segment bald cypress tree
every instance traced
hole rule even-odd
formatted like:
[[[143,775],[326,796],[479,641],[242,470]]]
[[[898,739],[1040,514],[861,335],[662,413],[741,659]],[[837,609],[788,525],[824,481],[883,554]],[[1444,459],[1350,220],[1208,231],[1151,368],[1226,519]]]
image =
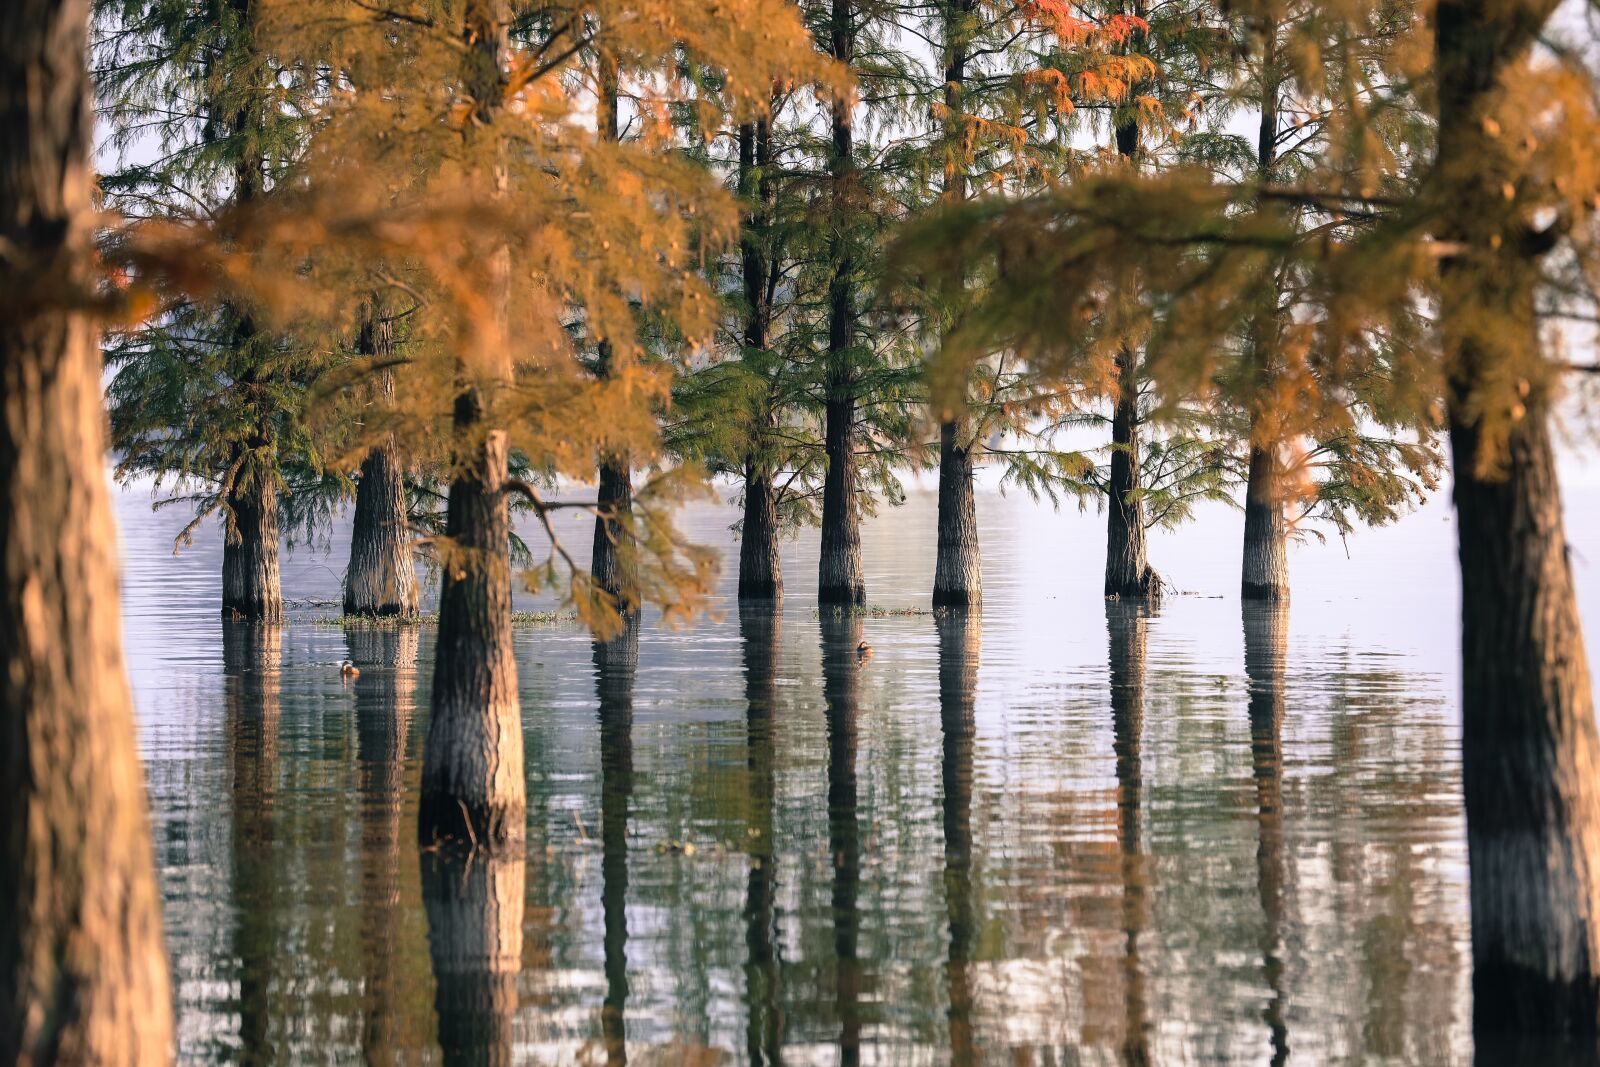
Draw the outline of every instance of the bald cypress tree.
[[[215,512],[223,521],[222,611],[239,617],[275,619],[283,614],[279,564],[281,495],[290,490],[295,468],[316,478],[319,461],[302,422],[304,392],[314,373],[310,354],[263,324],[263,309],[241,288],[230,294],[170,301],[156,314],[108,335],[105,355],[113,373],[107,393],[120,476],[149,475],[190,495],[200,519]],[[262,36],[262,0],[207,0],[199,5],[171,0],[102,0],[96,6],[97,88],[119,165],[100,180],[110,207],[137,219],[206,223],[229,212],[248,213],[284,179],[304,144],[306,110],[316,89],[304,73],[275,63]],[[152,138],[160,148],[148,162]]]
[[[160,1065],[171,1061],[173,1036],[171,995],[143,781],[121,651],[115,533],[104,475],[104,424],[96,324],[85,309],[94,305],[90,87],[87,71],[88,10],[86,0],[20,0],[0,8],[0,323],[0,702],[0,1060],[32,1064]]]

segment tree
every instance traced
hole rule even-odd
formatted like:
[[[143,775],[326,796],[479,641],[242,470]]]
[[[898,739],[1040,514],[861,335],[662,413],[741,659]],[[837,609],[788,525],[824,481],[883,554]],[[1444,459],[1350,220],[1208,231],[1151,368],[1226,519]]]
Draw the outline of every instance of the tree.
[[[1486,6],[1447,1],[1432,11],[1432,47],[1397,48],[1385,60],[1386,85],[1371,107],[1337,112],[1339,154],[1296,187],[1222,182],[1191,172],[1087,183],[1059,195],[970,211],[965,236],[937,252],[920,242],[934,273],[951,280],[972,256],[1002,255],[1009,280],[967,324],[990,347],[998,334],[1055,366],[1079,359],[1088,337],[1046,317],[1042,293],[1094,288],[1112,271],[1134,269],[1166,309],[1152,342],[1165,389],[1191,396],[1215,378],[1218,339],[1235,333],[1260,301],[1261,260],[1290,253],[1304,274],[1302,320],[1315,324],[1306,350],[1320,365],[1314,406],[1342,405],[1347,385],[1360,378],[1421,425],[1445,421],[1451,445],[1462,574],[1463,757],[1472,899],[1475,1028],[1486,1049],[1495,1035],[1567,1035],[1591,1055],[1600,1029],[1600,887],[1600,788],[1593,773],[1600,746],[1563,528],[1549,422],[1564,366],[1544,327],[1564,314],[1592,315],[1598,169],[1592,163],[1599,123],[1593,74],[1550,32],[1553,47],[1534,52],[1556,5],[1528,2]],[[1429,78],[1435,93],[1437,145],[1414,186],[1383,190],[1365,153],[1381,156],[1367,116],[1401,106]],[[1316,241],[1253,206],[1265,197],[1307,206],[1318,215]],[[1392,377],[1374,376],[1374,332],[1405,339]]]
[[[263,327],[264,309],[242,290],[229,297],[179,300],[109,336],[105,354],[114,374],[107,392],[120,476],[144,474],[203,487],[187,500],[196,504],[197,517],[179,538],[183,544],[203,517],[219,512],[225,525],[222,584],[223,613],[275,620],[284,612],[279,576],[280,494],[293,490],[292,475],[310,492],[320,476],[320,461],[300,419],[305,389],[315,371],[310,354]],[[135,219],[215,221],[225,211],[253,206],[285,179],[302,146],[313,81],[273,62],[261,37],[262,0],[209,0],[199,5],[172,0],[98,0],[97,83],[121,166],[101,179],[109,206]]]
[[[1371,381],[1402,374],[1414,329],[1372,336],[1371,369],[1334,387],[1344,403],[1326,406],[1317,401],[1319,368],[1302,298],[1306,276],[1294,248],[1261,263],[1260,307],[1246,315],[1239,332],[1236,380],[1222,383],[1220,401],[1245,413],[1240,436],[1247,456],[1241,589],[1244,599],[1279,600],[1289,597],[1287,543],[1306,519],[1326,521],[1344,536],[1358,520],[1373,525],[1389,521],[1435,486],[1441,462],[1430,427],[1418,423],[1408,406],[1389,403]],[[1363,180],[1394,194],[1415,180],[1406,173],[1426,158],[1428,125],[1413,101],[1392,98],[1383,73],[1392,53],[1407,47],[1413,12],[1409,4],[1376,5],[1355,13],[1314,4],[1283,4],[1258,12],[1234,13],[1226,20],[1227,61],[1218,64],[1199,104],[1211,118],[1209,127],[1192,132],[1180,146],[1179,158],[1217,169],[1231,181],[1292,189],[1344,157],[1365,168]],[[1319,240],[1318,215],[1312,206],[1266,196],[1253,207],[1309,241]],[[1362,131],[1382,148],[1380,153],[1347,153],[1338,141],[1349,125],[1333,120],[1335,114],[1367,115]],[[1233,131],[1241,111],[1257,116],[1255,139]]]
[[[1574,61],[1534,60],[1529,53],[1556,4],[1541,0],[1489,7],[1444,0],[1433,11],[1439,139],[1424,201],[1444,250],[1436,288],[1459,537],[1462,589],[1463,765],[1471,878],[1474,1024],[1480,1035],[1501,1031],[1575,1035],[1591,1050],[1600,1036],[1600,777],[1600,744],[1564,529],[1549,423],[1560,368],[1541,344],[1539,310],[1550,273],[1560,269],[1559,246],[1593,269],[1598,185],[1591,162],[1600,121],[1592,76]]]
[[[820,604],[865,604],[865,578],[861,550],[856,451],[857,383],[851,353],[857,341],[858,305],[859,220],[851,216],[859,210],[863,191],[855,156],[855,99],[840,92],[830,101],[831,147],[827,165],[831,184],[829,196],[829,233],[828,328],[825,373],[826,404],[825,427],[827,470],[824,487],[817,598]],[[844,67],[854,61],[860,12],[853,0],[830,0],[826,35],[828,55]]]
[[[96,324],[90,165],[90,91],[87,0],[21,0],[0,11],[0,214],[0,512],[0,909],[0,1059],[18,1064],[157,1065],[171,1061],[172,1006],[143,780],[121,650],[114,532],[103,467],[105,440]]]
[[[679,539],[665,511],[689,486],[688,471],[666,471],[638,489],[631,508],[610,511],[628,561],[616,590],[575,567],[549,520],[558,507],[599,508],[595,501],[547,501],[532,480],[509,476],[513,452],[535,477],[593,477],[594,456],[628,456],[634,469],[648,468],[661,453],[656,411],[667,398],[671,369],[641,358],[640,319],[657,318],[691,349],[710,334],[714,308],[694,262],[735,230],[734,206],[691,161],[661,150],[673,137],[668,105],[689,94],[684,56],[722,70],[725,90],[707,106],[738,115],[758,115],[775,73],[838,81],[813,55],[794,10],[781,0],[745,0],[736,16],[672,0],[642,16],[635,4],[597,4],[575,18],[560,4],[476,2],[448,11],[427,5],[377,12],[353,1],[310,16],[296,4],[280,0],[271,20],[283,61],[342,73],[307,152],[305,189],[313,205],[338,199],[347,215],[381,220],[362,243],[304,240],[294,247],[302,273],[333,293],[335,310],[377,282],[420,299],[406,361],[395,369],[396,424],[411,426],[403,441],[448,440],[450,489],[445,532],[431,541],[443,572],[432,712],[423,781],[421,839],[518,847],[525,812],[520,716],[510,638],[509,498],[524,499],[549,537],[549,557],[524,576],[534,587],[566,578],[566,597],[603,639],[614,635],[648,595],[673,612],[693,608],[707,590],[712,558]],[[576,69],[583,54],[611,55],[636,95],[640,136],[615,140],[582,119],[593,101]],[[578,316],[584,342],[609,345],[612,359],[604,377],[587,374],[568,326]],[[439,396],[454,397],[448,421],[437,418]],[[383,268],[406,254],[404,276]],[[352,162],[369,164],[353,182]]]
[[[420,611],[420,595],[410,533],[405,457],[392,430],[383,434],[361,461],[352,526],[350,555],[344,582],[344,611],[345,615],[416,617]],[[396,358],[393,317],[374,299],[363,308],[356,345],[358,355],[381,367]],[[385,368],[375,373],[369,404],[386,407],[393,404],[394,370]]]

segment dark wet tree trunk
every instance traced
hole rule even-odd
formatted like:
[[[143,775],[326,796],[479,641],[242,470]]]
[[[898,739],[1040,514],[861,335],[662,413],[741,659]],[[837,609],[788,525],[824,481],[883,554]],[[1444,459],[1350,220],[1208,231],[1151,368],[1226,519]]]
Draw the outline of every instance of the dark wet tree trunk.
[[[1555,461],[1548,427],[1552,387],[1545,375],[1534,375],[1521,400],[1496,391],[1509,365],[1531,367],[1540,336],[1534,310],[1542,237],[1526,232],[1522,209],[1506,203],[1500,182],[1521,172],[1520,149],[1487,121],[1502,75],[1527,52],[1555,3],[1487,5],[1441,0],[1435,12],[1439,110],[1436,206],[1440,237],[1464,249],[1443,264],[1439,307],[1448,376],[1447,400],[1461,571],[1463,683],[1463,770],[1471,884],[1475,1031],[1482,1040],[1499,1033],[1578,1035],[1591,1055],[1600,1029],[1600,746],[1563,521]],[[1504,448],[1487,450],[1501,465],[1485,470],[1484,410],[1508,427]]]
[[[946,973],[948,996],[947,1020],[949,1029],[952,1065],[966,1065],[984,1062],[975,1034],[972,966],[977,945],[978,924],[974,902],[972,808],[976,686],[981,653],[981,615],[963,609],[950,609],[935,615],[939,652],[939,689],[943,745],[942,764],[944,855],[944,884],[949,935]]]
[[[420,1041],[403,1000],[402,962],[404,947],[402,888],[406,864],[402,856],[403,815],[407,790],[405,771],[407,740],[414,712],[420,630],[414,626],[387,628],[359,626],[345,628],[349,659],[363,671],[353,682],[357,736],[357,784],[360,813],[361,918],[360,923],[364,985],[361,1045],[363,1062],[374,1067],[397,1064]]]
[[[469,455],[461,457],[449,493],[446,532],[449,544],[442,563],[438,638],[419,815],[419,839],[425,844],[446,840],[483,845],[522,840],[526,808],[522,734],[511,628],[510,526],[506,498],[501,489],[508,475],[505,433],[491,430]],[[470,440],[479,419],[476,394],[470,391],[457,399],[455,423],[458,440]]]
[[[595,522],[591,562],[591,575],[597,587],[618,598],[618,608],[627,616],[637,612],[638,591],[627,574],[626,516],[632,511],[632,489],[629,469],[625,458],[607,456],[600,464],[597,496],[598,514]]]
[[[840,1063],[852,1067],[860,1062],[862,1026],[862,970],[858,955],[860,928],[858,901],[861,875],[861,848],[857,791],[858,711],[862,663],[856,652],[864,631],[863,618],[847,611],[824,609],[821,614],[823,683],[828,743],[827,779],[830,852],[833,864],[832,910],[836,964],[835,999],[839,1025]]]
[[[631,512],[633,500],[630,463],[626,454],[606,454],[601,456],[598,473],[597,512],[592,543],[591,576],[596,587],[613,597],[624,616],[631,616],[637,611],[639,593],[628,570],[627,517]],[[602,49],[598,58],[601,87],[597,120],[602,139],[614,142],[620,140],[618,74],[615,58]],[[610,341],[601,340],[599,344],[597,373],[603,379],[612,375],[615,353]]]
[[[277,621],[282,619],[284,610],[280,576],[277,485],[263,457],[265,441],[255,441],[250,447],[257,457],[248,463],[252,468],[228,491],[227,508],[230,516],[226,525],[223,555],[222,592],[222,612],[227,617],[254,620]]]
[[[415,617],[420,611],[420,596],[409,532],[403,458],[391,433],[363,459],[359,476],[351,545],[344,586],[344,611],[347,615]],[[393,354],[392,325],[383,319],[376,309],[370,309],[358,342],[358,351],[381,361]],[[383,369],[378,374],[376,403],[392,404],[394,386],[392,370]]]
[[[1151,1029],[1140,952],[1140,938],[1148,923],[1147,868],[1142,841],[1142,746],[1149,609],[1139,603],[1107,602],[1106,609],[1109,640],[1110,696],[1118,805],[1118,836],[1121,855],[1124,1023],[1121,1057],[1123,1064],[1140,1065],[1152,1063],[1149,1042]]]
[[[1280,331],[1277,292],[1272,293],[1270,307],[1262,309],[1253,325],[1253,351],[1256,393],[1250,424],[1248,476],[1245,501],[1241,578],[1241,597],[1247,601],[1286,601],[1290,595],[1287,555],[1288,528],[1281,456],[1283,444],[1263,431],[1272,424],[1260,417],[1259,406],[1270,401],[1275,363],[1274,353]],[[1267,50],[1260,65],[1268,80],[1263,89],[1257,148],[1257,175],[1263,186],[1273,182],[1278,142],[1280,84],[1276,79],[1278,30],[1276,21],[1266,19],[1262,36]],[[1257,211],[1280,212],[1280,206],[1266,202]]]
[[[832,154],[829,163],[836,220],[828,251],[833,271],[829,289],[829,333],[826,376],[825,441],[827,468],[824,484],[818,599],[821,604],[865,604],[866,596],[861,540],[856,447],[857,372],[852,351],[855,340],[855,265],[851,237],[848,232],[856,179],[854,158],[852,102],[848,95],[832,102]],[[831,0],[830,53],[846,67],[854,60],[854,12],[852,0]]]
[[[941,442],[937,546],[933,601],[935,607],[980,607],[982,602],[982,573],[974,490],[974,470],[970,424],[966,419],[945,421],[941,426]]]
[[[485,424],[486,393],[510,379],[511,367],[503,364],[492,368],[498,378],[479,385],[463,360],[460,391],[453,404],[454,470],[448,499],[430,723],[425,750],[419,814],[419,841],[488,847],[510,844],[519,852],[525,835],[526,791],[522,729],[511,629],[510,525],[507,501],[508,456],[506,434]],[[463,85],[479,109],[471,129],[488,128],[505,97],[503,83],[510,14],[506,0],[477,0],[465,7],[467,30],[462,69]],[[505,328],[511,253],[504,247],[494,250],[490,273],[492,312]],[[494,185],[504,195],[504,167],[497,163]]]
[[[171,1061],[172,1008],[144,786],[121,650],[115,531],[105,483],[105,426],[97,332],[83,313],[64,309],[93,289],[87,0],[9,0],[0,11],[0,239],[13,270],[0,266],[12,305],[0,318],[0,1062],[33,1064],[158,1065]]]
[[[747,770],[749,785],[749,867],[743,916],[746,930],[746,1040],[748,1061],[756,1067],[774,1067],[781,1062],[783,1025],[781,972],[776,925],[777,897],[777,854],[774,836],[776,797],[774,718],[777,706],[778,651],[781,632],[781,614],[770,608],[745,602],[739,607],[747,704]]]
[[[634,685],[638,661],[638,624],[632,623],[610,642],[594,642],[593,655],[595,666],[601,753],[601,778],[602,898],[606,991],[601,1013],[602,1034],[608,1066],[619,1067],[627,1062],[625,1011],[629,992],[627,965],[628,833],[634,774],[632,740]]]
[[[279,956],[277,932],[279,860],[276,847],[282,628],[274,622],[222,620],[230,772],[232,777],[232,902],[234,906],[233,953],[238,961],[238,1010],[241,1059],[246,1064],[274,1063],[278,1052],[272,1036],[272,995]]]
[[[1243,609],[1245,666],[1249,687],[1248,710],[1251,736],[1252,768],[1257,797],[1258,848],[1257,853],[1258,893],[1265,923],[1262,944],[1263,975],[1272,997],[1263,1012],[1273,1052],[1271,1063],[1278,1067],[1289,1060],[1284,918],[1287,865],[1284,837],[1282,728],[1284,719],[1288,621],[1288,602],[1282,600],[1269,604],[1246,604]]]
[[[973,480],[973,453],[977,445],[970,420],[960,416],[943,418],[940,427],[940,462],[936,564],[932,602],[935,607],[979,607],[982,601],[982,575]],[[945,53],[943,137],[945,141],[944,203],[955,204],[965,201],[969,187],[964,144],[968,119],[963,102],[969,46],[976,9],[976,0],[945,0],[942,12],[942,34]]]
[[[1241,596],[1246,601],[1287,601],[1290,592],[1287,558],[1288,527],[1280,466],[1275,450],[1251,445],[1245,502]]]
[[[741,251],[745,303],[744,344],[748,350],[766,350],[772,317],[773,259],[766,244],[774,195],[770,130],[766,120],[740,126],[740,195],[753,205],[745,220]],[[782,598],[783,586],[779,548],[778,497],[773,466],[761,435],[773,430],[770,406],[763,409],[751,449],[744,462],[745,495],[741,531],[739,594],[740,600],[774,600]]]
[[[1159,578],[1148,562],[1144,505],[1139,495],[1142,460],[1139,436],[1140,421],[1137,353],[1126,347],[1119,357],[1119,390],[1113,418],[1113,450],[1110,462],[1106,565],[1104,596],[1135,600],[1159,598],[1161,591]]]
[[[783,592],[776,490],[771,470],[763,469],[753,457],[746,460],[744,509],[741,527],[741,542],[738,596],[742,600],[781,600]]]
[[[470,852],[458,849],[433,850],[422,855],[422,892],[428,931],[429,952],[435,979],[435,1006],[442,1059],[446,1067],[509,1067],[516,1062],[514,1020],[518,1004],[517,977],[521,970],[526,870],[525,853],[520,846]]]

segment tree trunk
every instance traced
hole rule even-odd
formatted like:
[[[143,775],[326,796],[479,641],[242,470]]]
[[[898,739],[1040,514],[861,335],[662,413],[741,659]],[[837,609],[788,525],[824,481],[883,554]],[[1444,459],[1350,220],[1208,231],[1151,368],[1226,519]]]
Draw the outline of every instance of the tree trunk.
[[[627,572],[624,517],[632,510],[632,489],[629,470],[625,458],[607,457],[600,463],[597,499],[599,512],[595,521],[591,562],[591,575],[595,585],[617,599],[618,610],[626,617],[632,617],[638,610],[638,591]]]
[[[1273,1067],[1281,1067],[1289,1058],[1285,961],[1284,910],[1287,863],[1284,841],[1282,724],[1284,717],[1288,605],[1286,599],[1267,604],[1246,604],[1243,610],[1245,665],[1249,686],[1249,712],[1253,775],[1256,787],[1258,838],[1258,893],[1265,922],[1262,944],[1263,974],[1272,996],[1263,1014],[1270,1034]]]
[[[974,496],[972,452],[976,444],[970,420],[955,416],[942,419],[940,427],[939,498],[936,565],[932,602],[934,607],[980,607],[982,600],[982,574]],[[944,165],[942,203],[955,206],[967,200],[969,157],[968,119],[963,100],[970,43],[975,29],[976,0],[942,0],[941,29],[944,52],[944,116],[942,122]]]
[[[861,873],[861,848],[857,792],[858,710],[862,661],[856,652],[864,631],[863,618],[846,610],[824,609],[821,614],[823,688],[827,722],[829,843],[833,864],[832,909],[836,963],[835,1002],[840,1028],[840,1063],[849,1067],[860,1063],[862,1024],[862,973],[858,955],[860,916],[858,902]]]
[[[392,434],[363,459],[358,485],[350,555],[345,578],[343,611],[348,615],[416,617],[420,611],[420,596],[409,533],[403,459]],[[357,345],[360,352],[381,359],[392,354],[392,326],[371,309]],[[387,406],[393,402],[393,371],[379,371],[377,401]]]
[[[448,499],[430,723],[425,749],[418,824],[420,842],[494,848],[505,844],[520,854],[525,835],[526,791],[522,728],[511,629],[510,523],[506,495],[508,448],[505,432],[486,422],[486,410],[496,391],[512,378],[513,369],[498,349],[459,359],[460,390],[454,400],[452,434],[454,470]],[[466,30],[461,72],[462,83],[477,110],[468,135],[492,136],[494,114],[506,99],[504,81],[511,14],[506,0],[475,0],[464,7]],[[491,341],[507,330],[511,250],[502,245],[492,250],[489,271],[489,312],[494,319]],[[505,199],[507,179],[500,145],[478,150],[494,159],[491,186],[493,200]]]
[[[746,601],[739,605],[747,704],[747,770],[749,785],[749,866],[744,913],[747,953],[745,969],[746,984],[747,1056],[753,1067],[774,1067],[782,1061],[783,1010],[777,923],[777,854],[775,838],[776,779],[773,722],[777,707],[778,654],[781,632],[781,616],[776,610]]]
[[[822,604],[865,604],[866,596],[861,544],[856,455],[856,372],[851,351],[855,340],[855,262],[849,233],[854,177],[852,100],[847,95],[831,102],[833,149],[829,165],[836,218],[828,254],[834,270],[830,281],[825,422],[826,471],[824,489],[819,570],[818,602]],[[847,67],[854,58],[853,0],[831,0],[830,49],[833,58]]]
[[[829,398],[826,407],[826,445],[828,467],[825,479],[819,569],[818,603],[823,604],[864,605],[866,597],[860,528],[856,462],[854,454],[854,398],[846,393]]]
[[[509,1067],[516,1062],[514,1021],[518,1003],[517,978],[521,970],[527,858],[521,846],[469,853],[453,849],[426,852],[422,858],[422,891],[428,931],[429,952],[436,984],[435,1002],[443,1064],[479,1067]]]
[[[976,686],[981,653],[981,615],[954,607],[935,615],[939,652],[939,690],[943,744],[942,765],[944,853],[944,884],[949,935],[946,974],[948,993],[947,1021],[949,1029],[952,1064],[975,1064],[984,1061],[975,1034],[972,966],[977,942],[978,921],[974,902],[972,808]]]
[[[489,430],[471,455],[461,458],[449,494],[439,607],[439,629],[419,817],[419,839],[425,844],[442,841],[481,845],[521,841],[525,833],[526,793],[521,719],[511,629],[510,523],[503,486],[507,476],[507,446],[504,432]],[[455,421],[457,440],[470,439],[480,422],[477,395],[470,390],[456,400]]]
[[[629,990],[627,962],[628,835],[634,771],[632,738],[634,686],[638,660],[638,624],[631,623],[612,641],[593,643],[601,750],[601,860],[605,993],[601,1014],[602,1034],[608,1066],[619,1067],[627,1062],[625,1013]]]
[[[1287,601],[1290,589],[1287,560],[1288,530],[1278,462],[1274,451],[1251,445],[1245,507],[1241,596],[1246,601]]]
[[[226,617],[274,622],[282,619],[284,610],[280,577],[277,488],[266,462],[259,459],[246,462],[254,468],[246,471],[229,492],[226,506],[230,515],[225,534],[222,583],[222,612]]]
[[[1118,804],[1118,836],[1121,855],[1124,1025],[1121,1061],[1131,1066],[1151,1063],[1149,1022],[1139,941],[1148,922],[1147,867],[1142,844],[1142,740],[1147,649],[1148,607],[1138,603],[1107,602],[1106,609],[1109,638],[1110,697]]]
[[[1456,408],[1450,425],[1462,584],[1463,760],[1471,883],[1475,1024],[1483,1030],[1594,1034],[1600,1026],[1600,753],[1581,627],[1571,576],[1554,459],[1543,410],[1533,410],[1511,435],[1506,475],[1496,480],[1474,473],[1480,443],[1476,428],[1463,422]]]
[[[971,428],[965,419],[945,421],[941,426],[937,553],[933,597],[934,607],[982,607],[982,572],[974,494],[973,443],[965,440]]]
[[[742,125],[739,130],[740,159],[739,190],[741,197],[754,205],[745,219],[741,243],[742,272],[745,303],[744,344],[747,350],[766,351],[772,314],[773,258],[768,247],[770,218],[775,192],[771,172],[771,137],[767,120]],[[739,594],[740,600],[780,600],[783,588],[779,551],[778,496],[772,462],[767,457],[774,420],[769,397],[752,419],[756,432],[752,434],[753,445],[744,462],[745,496],[741,535]]]
[[[238,962],[238,995],[239,1039],[244,1063],[272,1063],[279,1053],[273,1041],[273,989],[280,952],[277,935],[279,859],[276,846],[282,640],[282,627],[276,623],[224,619],[222,638],[232,794],[232,900],[235,914],[232,951]]]
[[[0,1062],[32,1064],[159,1065],[172,1056],[172,1008],[144,786],[122,656],[114,528],[104,472],[105,427],[97,333],[86,315],[66,309],[93,289],[89,153],[91,114],[87,71],[87,0],[11,0],[0,8],[0,239],[20,274],[0,268],[14,297],[22,286],[22,301],[0,316],[0,949]]]
[[[738,595],[740,600],[781,600],[783,592],[776,491],[771,472],[759,466],[753,458],[747,458],[745,468],[745,496],[741,535],[740,568]]]
[[[359,626],[345,628],[350,660],[363,671],[354,681],[360,823],[360,924],[363,970],[362,1058],[366,1064],[379,1067],[397,1064],[420,1040],[404,1002],[401,964],[404,954],[402,890],[409,872],[402,856],[403,814],[407,790],[405,771],[407,740],[414,712],[419,627],[378,628]]]
[[[1529,51],[1554,2],[1489,6],[1442,0],[1434,11],[1439,110],[1435,202],[1439,238],[1463,250],[1442,263],[1439,298],[1461,567],[1463,776],[1469,851],[1475,1033],[1484,1044],[1492,1035],[1575,1035],[1592,1056],[1600,1026],[1600,745],[1565,536],[1555,462],[1548,427],[1554,371],[1533,358],[1540,341],[1535,299],[1540,282],[1536,235],[1529,235],[1521,204],[1509,204],[1500,189],[1504,177],[1521,173],[1521,149],[1488,121],[1503,74]],[[1502,447],[1487,448],[1481,419],[1502,418],[1507,437]],[[1521,399],[1498,391],[1518,366],[1525,368]]]
[[[1160,580],[1147,559],[1145,515],[1142,501],[1138,495],[1142,463],[1139,435],[1137,356],[1131,349],[1125,349],[1119,357],[1119,389],[1113,420],[1113,449],[1110,465],[1106,563],[1104,596],[1122,599],[1158,599],[1161,594]]]

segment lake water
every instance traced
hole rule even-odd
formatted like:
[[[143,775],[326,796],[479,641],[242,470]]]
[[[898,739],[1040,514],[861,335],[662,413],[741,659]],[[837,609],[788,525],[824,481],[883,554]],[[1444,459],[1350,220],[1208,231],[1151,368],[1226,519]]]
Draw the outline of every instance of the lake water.
[[[529,842],[526,858],[454,867],[416,848],[414,824],[434,637],[431,627],[349,631],[327,619],[339,594],[343,530],[329,555],[301,550],[285,560],[285,594],[300,604],[282,628],[226,627],[218,618],[219,541],[214,528],[176,558],[170,544],[185,517],[121,490],[126,646],[142,733],[185,1063],[956,1063],[1463,1062],[1472,1058],[1465,842],[1459,783],[1454,529],[1442,500],[1390,529],[1291,553],[1296,595],[1288,615],[1242,613],[1236,595],[1239,515],[1222,510],[1152,544],[1152,560],[1182,591],[1152,616],[1100,599],[1104,520],[982,493],[987,608],[981,620],[924,614],[835,619],[814,611],[815,533],[787,546],[788,597],[779,616],[738,612],[728,566],[715,616],[673,631],[646,620],[636,644],[598,650],[573,623],[519,627],[516,638],[527,754]],[[886,608],[920,608],[932,583],[935,498],[919,491],[866,528],[869,599]],[[1600,619],[1600,492],[1574,489],[1568,505],[1586,617]],[[703,506],[686,517],[700,541],[727,545],[732,510]],[[345,685],[337,665],[349,657],[363,673]],[[852,650],[864,638],[877,654],[862,664]]]

